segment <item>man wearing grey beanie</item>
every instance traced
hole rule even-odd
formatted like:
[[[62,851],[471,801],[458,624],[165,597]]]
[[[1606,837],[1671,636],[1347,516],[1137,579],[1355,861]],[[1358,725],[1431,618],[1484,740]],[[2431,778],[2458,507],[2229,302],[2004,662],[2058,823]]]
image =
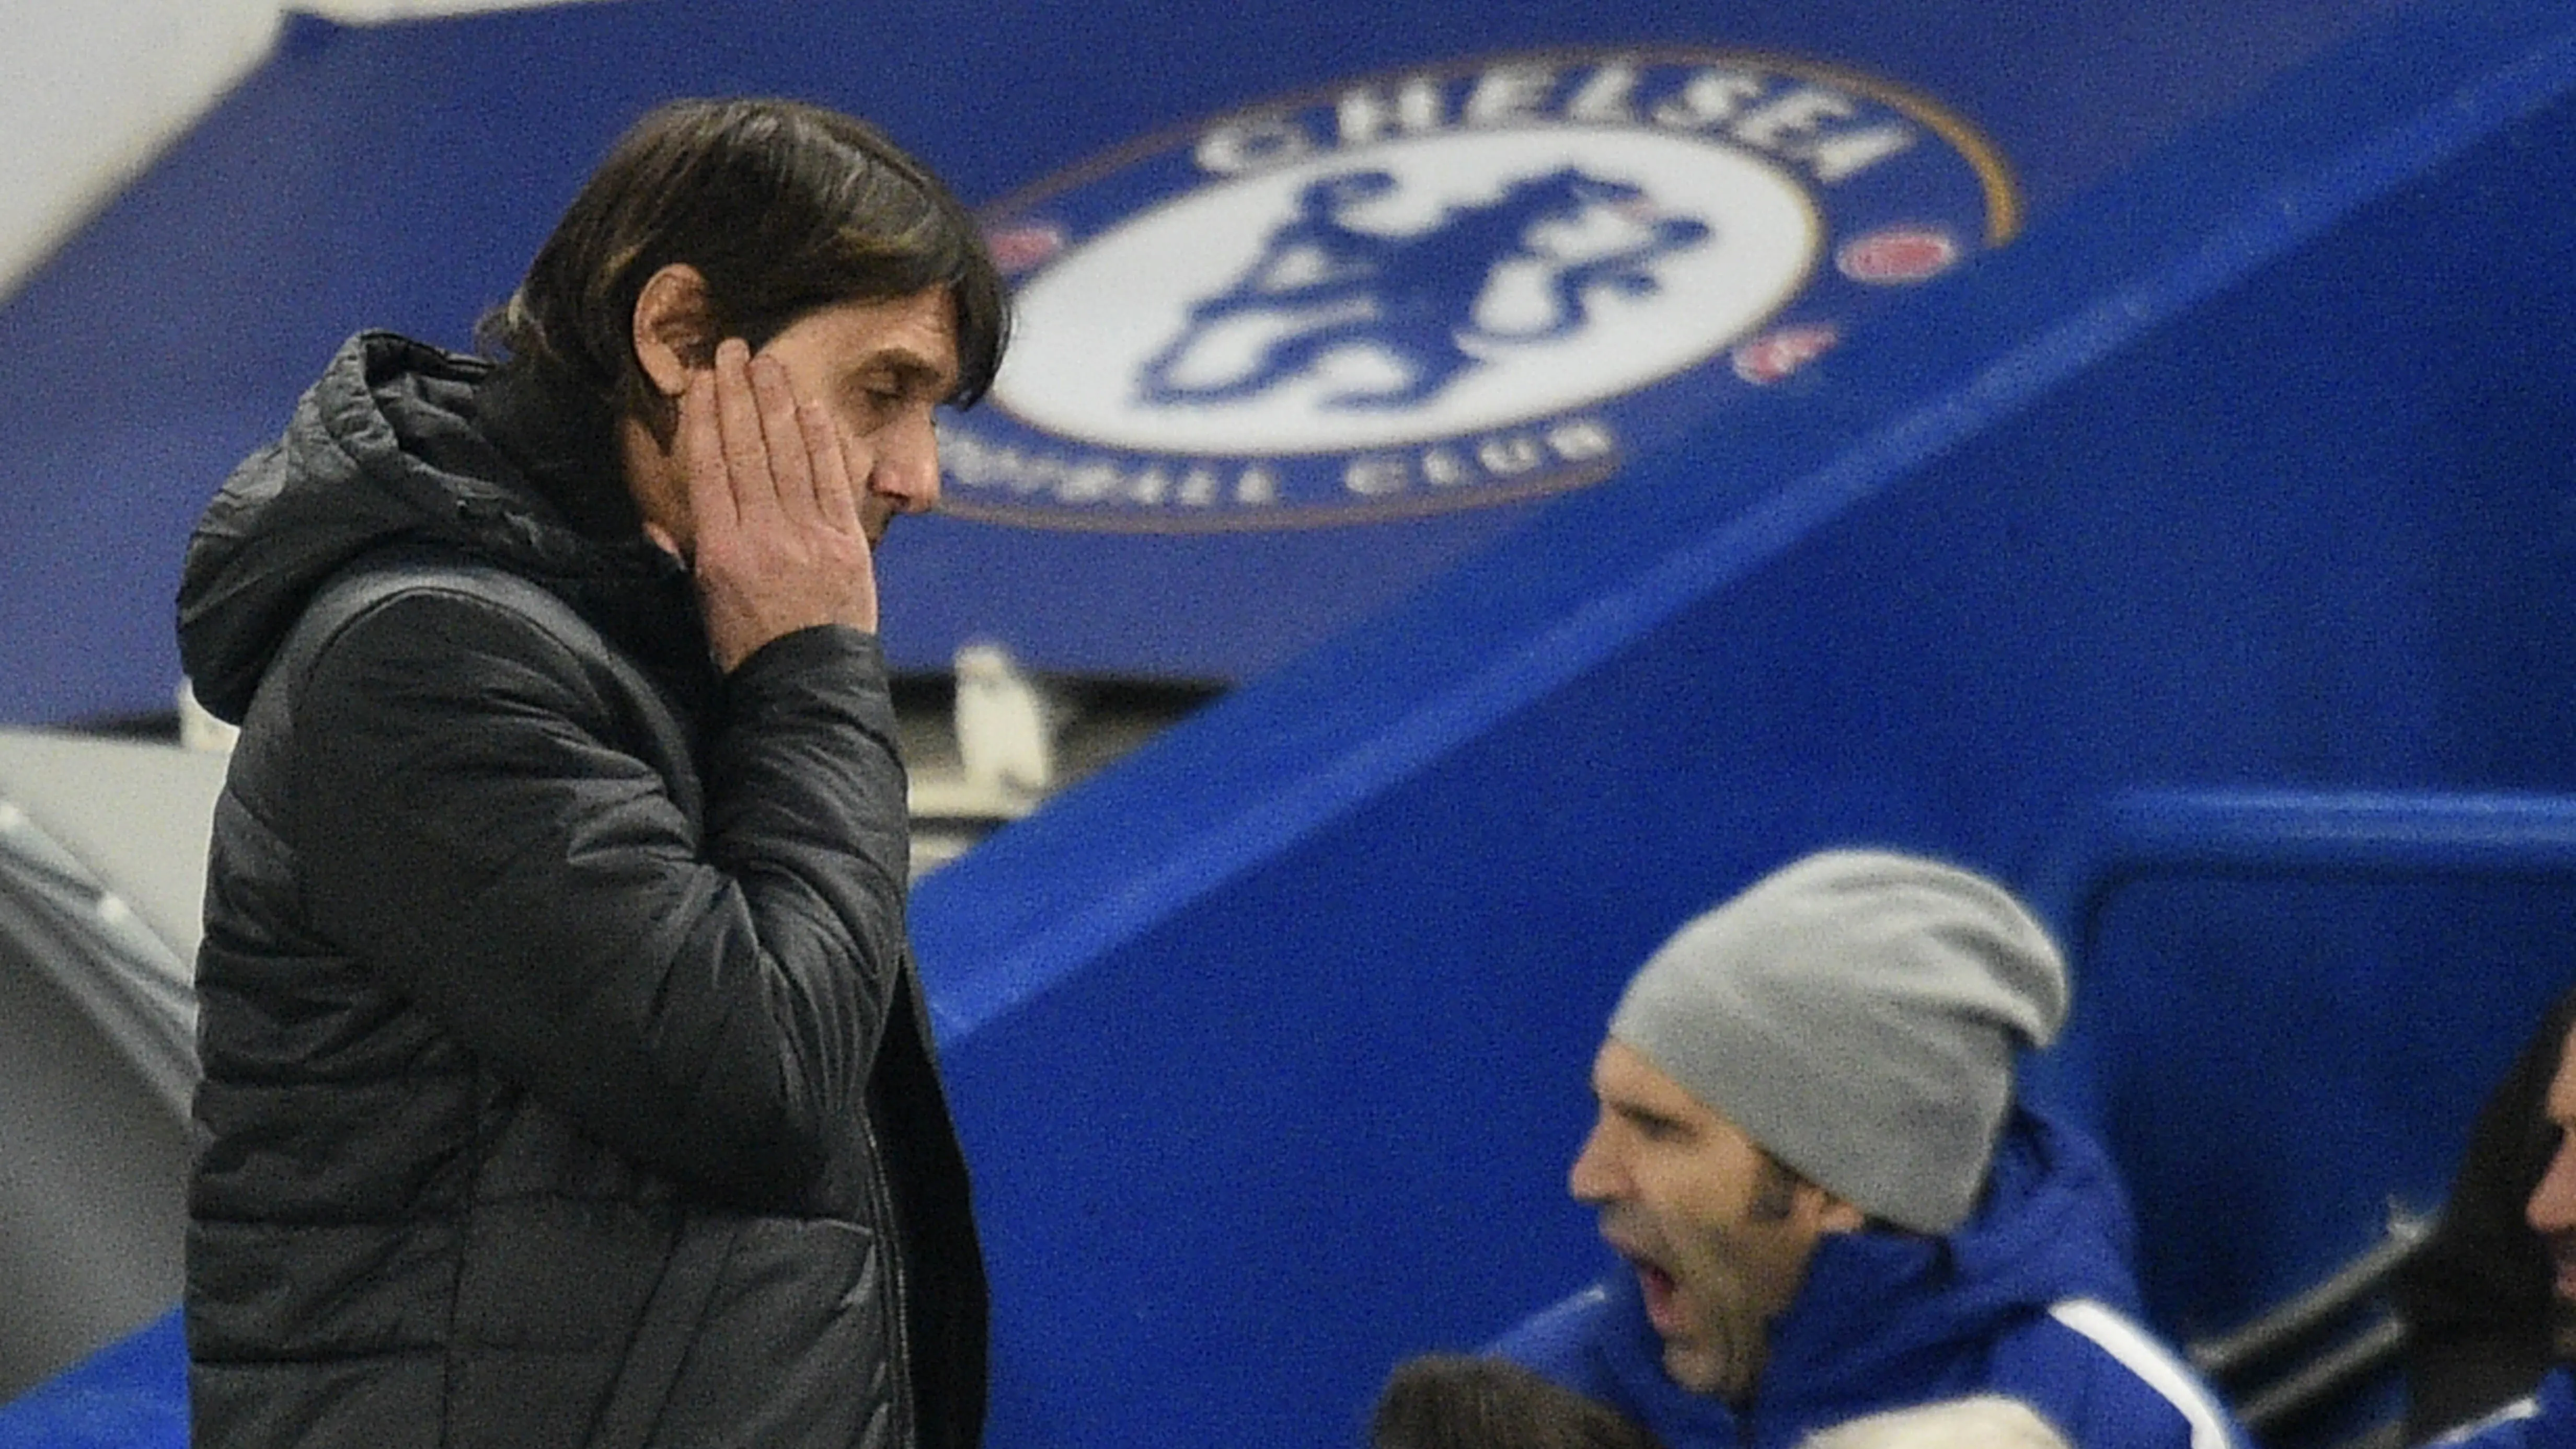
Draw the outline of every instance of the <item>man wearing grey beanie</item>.
[[[2243,1431],[2188,1367],[2138,1323],[2127,1205],[2110,1162],[2083,1134],[2020,1103],[2013,1088],[2018,1053],[2053,1042],[2070,1009],[2067,969],[2047,933],[2001,884],[1945,862],[1889,851],[1839,849],[1802,858],[1683,926],[1633,974],[1592,1067],[1599,1115],[1569,1174],[1572,1195],[1593,1208],[1623,1270],[1524,1323],[1496,1351],[1628,1413],[1672,1449],[1783,1449],[1840,1420],[1973,1394],[2002,1395],[2032,1407],[2079,1449],[2244,1449]]]

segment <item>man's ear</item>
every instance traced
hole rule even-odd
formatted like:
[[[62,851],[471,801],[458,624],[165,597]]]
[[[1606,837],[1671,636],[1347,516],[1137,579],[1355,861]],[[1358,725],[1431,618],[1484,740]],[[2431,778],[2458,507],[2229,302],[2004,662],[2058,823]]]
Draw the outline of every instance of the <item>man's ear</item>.
[[[1855,1233],[1863,1231],[1868,1225],[1868,1216],[1856,1206],[1840,1198],[1827,1193],[1817,1221],[1824,1232]]]
[[[707,366],[716,341],[704,277],[694,267],[681,263],[666,264],[649,277],[637,296],[632,323],[632,344],[642,369],[658,393],[675,399],[686,390],[690,371]]]
[[[1868,1215],[1855,1205],[1813,1182],[1793,1175],[1788,1180],[1788,1191],[1780,1218],[1795,1217],[1812,1225],[1815,1230],[1826,1233],[1855,1233],[1867,1229]]]

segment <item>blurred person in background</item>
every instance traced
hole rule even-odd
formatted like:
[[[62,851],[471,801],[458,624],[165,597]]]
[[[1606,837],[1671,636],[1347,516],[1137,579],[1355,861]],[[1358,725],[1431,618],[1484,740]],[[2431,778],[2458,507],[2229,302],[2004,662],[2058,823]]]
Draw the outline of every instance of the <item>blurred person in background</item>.
[[[2557,1148],[2559,1133],[2546,1114],[2546,1099],[2576,1017],[2576,991],[2554,1004],[2482,1105],[2434,1227],[2398,1271],[2393,1289],[2406,1332],[2402,1357],[2407,1393],[2404,1427],[2407,1443],[2420,1443],[2529,1395],[2552,1364],[2576,1353],[2576,1313],[2554,1291],[2550,1249],[2528,1219],[2526,1213]]]
[[[2466,1388],[2481,1398],[2511,1395],[2503,1405],[2434,1442],[2482,1449],[2576,1449],[2576,1008],[2561,1000],[2484,1109],[2435,1245],[2447,1252],[2428,1261],[2420,1253],[2402,1301],[2410,1312],[2423,1313],[2428,1282],[2443,1282],[2452,1316],[2432,1318],[2430,1339],[2409,1348],[2409,1388],[2449,1395]],[[2455,1415],[2470,1398],[2444,1398],[2410,1409],[2408,1424]],[[2492,1207],[2525,1181],[2517,1232]],[[2535,1282],[2547,1297],[2536,1309],[2528,1299]],[[2470,1376],[2456,1375],[2462,1362],[2473,1366]]]

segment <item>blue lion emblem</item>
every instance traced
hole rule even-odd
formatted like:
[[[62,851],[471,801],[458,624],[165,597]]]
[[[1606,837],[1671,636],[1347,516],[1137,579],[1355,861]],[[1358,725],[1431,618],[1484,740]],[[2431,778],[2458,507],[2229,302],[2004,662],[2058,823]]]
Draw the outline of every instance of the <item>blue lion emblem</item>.
[[[1342,390],[1323,399],[1325,407],[1382,410],[1419,404],[1479,364],[1468,342],[1542,342],[1582,328],[1597,289],[1641,297],[1659,289],[1650,265],[1658,257],[1705,242],[1712,230],[1697,219],[1646,216],[1642,234],[1610,253],[1572,261],[1556,257],[1533,240],[1545,224],[1578,222],[1596,207],[1642,218],[1648,197],[1640,188],[1568,168],[1516,180],[1491,202],[1450,210],[1425,229],[1399,235],[1356,229],[1344,219],[1352,208],[1395,190],[1397,178],[1382,170],[1354,170],[1317,179],[1300,192],[1297,214],[1271,231],[1257,260],[1227,290],[1192,305],[1180,334],[1141,369],[1139,396],[1154,404],[1213,403],[1245,398],[1312,370],[1339,349],[1365,345],[1395,360],[1405,376],[1390,385]],[[1477,321],[1478,306],[1498,268],[1520,261],[1548,267],[1544,315],[1531,326],[1500,330]],[[1194,357],[1204,372],[1210,334],[1227,327],[1258,339],[1249,363],[1218,379],[1190,381],[1181,376]]]

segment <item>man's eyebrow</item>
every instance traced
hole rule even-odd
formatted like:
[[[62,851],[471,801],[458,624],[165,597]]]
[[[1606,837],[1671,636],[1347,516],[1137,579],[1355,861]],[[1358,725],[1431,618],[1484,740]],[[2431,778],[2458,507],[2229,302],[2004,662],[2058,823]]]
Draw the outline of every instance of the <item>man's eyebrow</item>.
[[[1642,1126],[1678,1129],[1688,1126],[1688,1119],[1682,1115],[1651,1105],[1628,1099],[1615,1100],[1604,1098],[1601,1105],[1613,1114]]]
[[[860,363],[859,371],[883,373],[894,378],[907,390],[922,390],[944,397],[954,392],[961,381],[955,371],[941,366],[906,347],[889,346],[872,353]]]

